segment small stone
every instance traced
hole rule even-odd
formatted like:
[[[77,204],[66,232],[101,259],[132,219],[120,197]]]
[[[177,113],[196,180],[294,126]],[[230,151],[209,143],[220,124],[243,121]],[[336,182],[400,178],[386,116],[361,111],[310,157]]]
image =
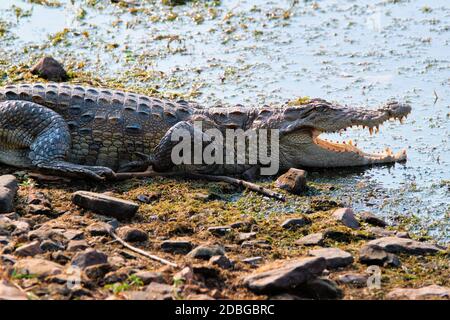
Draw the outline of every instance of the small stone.
[[[296,293],[303,297],[313,299],[324,300],[337,299],[341,299],[343,296],[343,292],[334,281],[327,279],[316,278],[318,279],[312,279],[303,284],[298,288],[296,289]]]
[[[213,256],[220,255],[225,255],[225,251],[224,250],[221,246],[215,245],[203,245],[197,247],[190,252],[189,252],[188,256],[192,258],[208,260]]]
[[[108,263],[105,263],[101,264],[97,264],[89,266],[84,269],[84,271],[87,277],[92,280],[99,279],[103,278],[111,269],[111,265]]]
[[[107,236],[113,231],[113,227],[110,224],[102,222],[95,222],[87,227],[86,230],[92,236]]]
[[[207,230],[212,234],[216,236],[224,236],[231,231],[231,227],[229,226],[215,226],[213,227],[209,227]]]
[[[70,240],[67,246],[67,251],[73,252],[78,251],[84,250],[88,248],[90,248],[89,247],[88,243],[84,240]]]
[[[16,262],[13,267],[17,275],[30,275],[42,278],[52,275],[60,274],[64,268],[62,266],[56,263],[47,260],[34,258],[25,258],[27,259],[22,259]]]
[[[240,243],[244,241],[247,241],[255,238],[257,234],[256,232],[248,232],[244,233],[240,232],[242,233],[238,233],[237,237],[237,241]]]
[[[63,65],[52,57],[48,56],[40,59],[30,70],[31,73],[37,75],[42,78],[52,81],[59,82],[64,81],[68,79],[68,75],[64,69]]]
[[[31,214],[35,215],[39,215],[54,216],[54,215],[51,203],[49,197],[44,193],[40,191],[32,190],[31,190],[28,195],[28,212]]]
[[[356,273],[347,273],[345,274],[339,275],[336,279],[338,283],[353,286],[359,288],[363,287],[367,285],[368,275],[364,274]]]
[[[118,228],[116,231],[119,237],[121,237],[124,241],[131,242],[143,242],[148,240],[148,234],[144,231],[140,229],[126,226],[124,227]]]
[[[416,300],[441,299],[450,300],[450,288],[436,285],[432,285],[416,289],[404,288],[398,288],[394,289],[387,294],[387,299],[401,299]]]
[[[8,245],[9,243],[9,238],[6,236],[0,236],[0,245]]]
[[[14,211],[14,199],[17,193],[18,187],[17,179],[12,175],[4,175],[0,177],[0,213],[8,213]]]
[[[411,239],[394,237],[385,237],[383,238],[376,239],[367,243],[367,246],[377,246],[388,252],[393,253],[403,253],[415,255],[431,254],[436,253],[443,250],[443,249],[433,244],[416,241]]]
[[[350,208],[340,208],[336,210],[335,210],[333,214],[333,218],[339,221],[346,226],[353,229],[359,229],[360,226],[358,220],[356,219],[352,209]]]
[[[191,267],[186,267],[174,275],[173,279],[176,280],[183,280],[183,281],[188,283],[192,281],[194,278],[194,273]]]
[[[369,224],[380,227],[386,227],[387,225],[387,223],[382,219],[370,212],[360,212],[358,215],[361,220]]]
[[[40,242],[38,241],[34,241],[30,243],[22,246],[21,246],[15,250],[15,254],[22,257],[29,256],[31,257],[42,253],[42,251],[40,247]]]
[[[290,290],[320,275],[325,268],[326,262],[324,258],[311,257],[309,258],[303,258],[282,262],[273,263],[272,268],[268,267],[265,267],[263,272],[256,271],[255,273],[245,278],[243,282],[252,292],[259,294],[271,294]]]
[[[5,265],[13,265],[15,264],[17,260],[15,256],[8,254],[3,254],[1,255],[0,256],[0,262],[4,263],[2,264]]]
[[[152,283],[150,282],[165,283],[162,273],[158,272],[144,271],[139,271],[134,274],[134,275],[140,279],[141,279],[145,286],[146,285]]]
[[[397,232],[393,230],[387,230],[383,228],[379,227],[371,227],[367,229],[369,230],[368,231],[374,235],[374,237],[378,237],[376,238],[383,237],[392,237],[396,236]]]
[[[310,234],[299,239],[295,241],[296,244],[301,245],[307,246],[322,245],[324,240],[324,234],[319,232],[320,233],[316,233]]]
[[[28,296],[25,292],[20,290],[16,287],[5,280],[0,280],[0,301],[5,300],[28,300]]]
[[[85,191],[78,191],[73,194],[72,199],[73,203],[85,209],[91,210],[99,214],[113,217],[119,220],[132,219],[130,218],[134,217],[139,207],[136,203],[97,193]]]
[[[386,252],[384,249],[376,245],[364,245],[360,250],[359,257],[359,261],[364,264],[369,265],[377,265],[381,266],[388,265],[398,267],[401,265],[400,261],[397,256],[391,253]]]
[[[161,250],[171,253],[176,254],[185,254],[189,253],[192,249],[193,248],[193,244],[189,241],[177,240],[166,240],[161,243]]]
[[[353,263],[353,258],[351,254],[345,251],[338,248],[322,248],[320,249],[310,250],[308,254],[317,257],[323,257],[326,261],[326,268],[337,268],[344,267],[348,265]]]
[[[44,252],[63,250],[64,250],[64,246],[62,244],[55,242],[51,240],[44,240],[40,245],[40,249]]]
[[[272,248],[270,244],[267,240],[249,240],[251,241],[246,241],[242,242],[241,247],[242,248],[248,248],[252,249],[257,248],[269,250],[273,249]]]
[[[309,219],[305,217],[300,217],[298,218],[291,218],[284,221],[281,225],[282,228],[287,229],[294,230],[298,228],[302,227],[311,223],[310,219]]]
[[[169,285],[155,282],[153,282],[148,285],[146,290],[145,291],[145,300],[172,300],[172,294],[174,291],[173,287]]]
[[[219,256],[214,256],[210,258],[209,262],[213,265],[216,265],[223,269],[229,269],[233,267],[233,264],[226,256],[222,255],[217,255]]]
[[[260,256],[256,256],[258,257],[251,257],[240,260],[244,263],[249,264],[253,266],[256,266],[262,262],[263,258]]]
[[[306,184],[307,180],[306,179],[307,173],[303,170],[294,168],[290,168],[287,172],[279,177],[276,181],[276,186],[289,192],[295,194],[300,194],[306,190]]]
[[[145,195],[138,195],[137,198],[138,201],[144,203],[148,204],[153,202],[161,198],[162,194],[159,192],[152,192]]]
[[[84,234],[82,231],[74,229],[69,229],[61,233],[67,240],[79,240],[84,239]]]
[[[98,251],[94,249],[89,249],[85,251],[80,253],[77,253],[72,260],[71,264],[78,267],[82,269],[85,269],[86,267],[98,264],[102,264],[107,263],[107,255],[102,252]]]

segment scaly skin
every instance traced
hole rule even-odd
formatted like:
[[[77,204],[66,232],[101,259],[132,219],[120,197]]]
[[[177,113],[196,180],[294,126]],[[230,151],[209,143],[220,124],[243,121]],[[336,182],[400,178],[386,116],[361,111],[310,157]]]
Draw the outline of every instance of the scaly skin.
[[[383,154],[367,154],[349,145],[339,145],[317,138],[321,132],[335,132],[354,125],[366,126],[372,128],[391,118],[402,118],[412,110],[408,105],[391,102],[376,111],[355,109],[329,103],[320,99],[314,99],[303,105],[279,108],[248,108],[242,107],[201,109],[196,105],[182,100],[175,102],[132,93],[73,85],[48,83],[11,85],[0,90],[0,163],[21,167],[38,169],[73,176],[98,178],[113,175],[111,170],[128,169],[142,169],[150,164],[158,171],[174,169],[170,157],[172,147],[171,134],[179,127],[194,133],[193,122],[202,120],[205,128],[215,128],[223,132],[227,129],[278,129],[280,133],[280,170],[292,167],[330,167],[357,166],[406,160],[406,155],[403,151],[395,155],[388,151]],[[237,174],[251,168],[250,164],[238,165],[198,165],[183,167],[187,169],[220,174],[228,173]],[[144,154],[147,160],[141,159]]]

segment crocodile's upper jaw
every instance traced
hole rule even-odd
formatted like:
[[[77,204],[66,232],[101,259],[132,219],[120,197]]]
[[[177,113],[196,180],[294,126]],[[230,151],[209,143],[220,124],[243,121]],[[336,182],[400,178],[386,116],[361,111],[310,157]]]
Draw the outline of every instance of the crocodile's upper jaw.
[[[359,110],[353,109],[350,111],[344,109],[335,108],[330,110],[324,109],[320,113],[335,113],[336,117],[334,122],[323,121],[319,118],[315,119],[317,125],[312,125],[311,121],[305,126],[300,125],[296,128],[287,132],[281,139],[280,144],[281,166],[285,168],[294,167],[315,167],[319,168],[361,166],[374,164],[389,163],[405,161],[407,157],[404,149],[395,153],[389,148],[377,153],[369,153],[357,148],[351,140],[343,142],[334,142],[320,137],[320,134],[344,131],[350,127],[368,128],[370,134],[378,132],[379,126],[387,120],[398,119],[402,123],[411,110],[409,105],[401,104],[396,102],[392,102],[375,111]]]

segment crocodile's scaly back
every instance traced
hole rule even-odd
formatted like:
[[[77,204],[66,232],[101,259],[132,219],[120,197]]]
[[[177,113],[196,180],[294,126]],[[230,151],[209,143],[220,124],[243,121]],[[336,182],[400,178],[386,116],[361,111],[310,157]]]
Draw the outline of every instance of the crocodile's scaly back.
[[[30,101],[49,108],[55,111],[65,119],[71,132],[73,148],[69,160],[88,165],[104,165],[116,169],[119,165],[117,158],[124,162],[134,160],[136,152],[150,154],[153,149],[169,128],[178,122],[183,121],[191,117],[193,110],[186,101],[179,101],[175,102],[127,92],[105,89],[85,87],[77,85],[36,83],[32,84],[10,85],[0,90],[0,101],[11,100],[19,100]]]

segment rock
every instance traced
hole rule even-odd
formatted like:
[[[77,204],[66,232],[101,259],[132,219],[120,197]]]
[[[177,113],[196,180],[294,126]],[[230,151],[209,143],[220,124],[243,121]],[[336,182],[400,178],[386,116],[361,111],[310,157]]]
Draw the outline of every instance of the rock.
[[[151,282],[164,283],[165,283],[162,273],[158,272],[144,271],[139,271],[134,274],[134,275],[142,280],[145,286],[146,285],[150,284]]]
[[[327,279],[315,278],[317,279],[312,279],[301,285],[295,290],[296,294],[300,295],[301,297],[321,300],[340,299],[343,297],[343,292],[334,281]]]
[[[336,279],[338,283],[353,286],[359,288],[364,287],[367,285],[368,275],[364,274],[356,273],[347,273],[345,274],[339,275]]]
[[[188,256],[192,258],[208,260],[213,256],[221,255],[225,255],[225,251],[224,250],[221,246],[215,245],[203,245],[197,247],[190,252],[189,252]]]
[[[242,243],[242,242],[250,240],[256,238],[257,232],[242,232],[237,234],[236,239],[238,243]]]
[[[108,263],[105,263],[101,264],[97,264],[89,266],[84,269],[84,271],[87,277],[92,280],[95,280],[103,278],[111,269],[111,265]]]
[[[16,287],[5,280],[0,280],[0,301],[3,300],[28,300],[28,296],[25,292],[20,290]]]
[[[270,297],[269,300],[279,300],[283,301],[300,300],[304,300],[304,299],[292,294],[287,293],[283,293],[281,294],[275,295]]]
[[[215,300],[214,298],[208,295],[204,294],[189,294],[186,298],[186,300],[198,300],[202,301],[207,300]]]
[[[3,254],[1,255],[0,256],[0,262],[4,263],[2,264],[5,265],[13,265],[15,264],[17,260],[15,256],[7,254]]]
[[[215,226],[213,227],[209,227],[207,230],[212,234],[215,236],[224,236],[231,231],[231,227],[229,226]]]
[[[246,241],[242,242],[241,247],[244,248],[248,248],[252,249],[257,248],[269,250],[273,248],[271,247],[270,243],[266,240],[249,240],[251,241]]]
[[[63,230],[62,235],[68,240],[80,240],[84,239],[84,233],[80,230],[73,229],[69,229],[64,231]]]
[[[161,198],[162,194],[161,192],[151,192],[145,195],[141,195],[137,196],[137,200],[144,203],[148,204],[157,200]]]
[[[409,238],[410,238],[408,232],[405,232],[393,230],[387,230],[381,227],[371,227],[367,230],[375,236],[375,238],[390,237]]]
[[[442,299],[450,300],[450,288],[436,285],[432,285],[416,289],[402,288],[398,288],[394,289],[387,294],[387,299],[398,299],[419,300]]]
[[[0,245],[8,245],[9,243],[9,238],[6,236],[0,236]]]
[[[119,220],[123,220],[130,219],[135,216],[139,206],[133,202],[124,200],[109,196],[97,193],[85,191],[78,191],[73,194],[72,199],[73,203],[85,209],[91,210],[99,214],[113,217]]]
[[[30,70],[31,73],[37,75],[42,78],[52,81],[59,82],[67,80],[68,76],[62,64],[60,63],[52,57],[47,56],[40,59]]]
[[[34,258],[26,258],[20,260],[15,263],[13,267],[17,275],[32,275],[40,278],[44,278],[48,276],[62,273],[63,267],[56,263],[47,260]]]
[[[21,246],[15,250],[15,254],[19,256],[25,257],[28,256],[34,256],[42,253],[42,251],[40,247],[40,242],[38,241],[34,241],[30,243],[22,246]]]
[[[107,255],[102,252],[98,251],[94,249],[89,249],[83,252],[79,253],[78,253],[74,256],[71,262],[72,265],[84,269],[89,266],[107,263]]]
[[[73,252],[78,251],[84,250],[88,248],[90,248],[89,247],[88,243],[84,240],[70,240],[67,246],[67,251]]]
[[[49,197],[44,193],[40,191],[32,190],[31,190],[28,195],[28,212],[31,214],[35,215],[39,215],[54,216],[53,210]]]
[[[338,248],[322,248],[320,249],[310,250],[308,254],[317,257],[323,257],[326,261],[326,268],[337,268],[344,267],[348,265],[353,263],[354,260],[351,254],[345,251]]]
[[[293,168],[291,168],[284,174],[279,177],[276,181],[276,186],[289,192],[295,194],[300,194],[306,190],[306,182],[307,182],[306,178],[307,174],[304,170]]]
[[[359,229],[360,226],[358,220],[356,219],[352,209],[350,208],[340,208],[336,210],[335,210],[332,216],[335,219],[339,221],[346,226],[353,229]]]
[[[193,244],[189,241],[177,240],[166,240],[161,243],[161,250],[171,253],[176,254],[185,254],[189,253],[192,249],[193,248]]]
[[[387,223],[382,219],[370,212],[360,212],[358,215],[361,220],[369,224],[380,227],[386,227],[387,225]]]
[[[213,265],[215,265],[223,269],[229,269],[233,267],[233,263],[224,255],[218,255],[210,258],[209,262]]]
[[[17,193],[18,187],[18,183],[16,178],[12,175],[4,175],[0,177],[0,213],[8,213],[14,211],[14,199]]]
[[[51,259],[56,262],[62,265],[64,265],[68,262],[70,261],[70,257],[66,255],[66,253],[61,251],[51,252]]]
[[[172,300],[172,294],[174,291],[173,287],[169,285],[152,282],[147,287],[146,291],[131,291],[123,293],[127,299],[132,300]]]
[[[91,236],[108,236],[114,229],[110,224],[102,222],[95,222],[87,227],[86,230],[86,231],[90,233]]]
[[[194,273],[191,267],[186,267],[174,275],[173,279],[176,280],[182,280],[187,283],[190,283],[194,278]]]
[[[302,227],[311,223],[310,219],[309,219],[305,217],[300,217],[298,218],[291,218],[284,221],[281,225],[282,228],[287,229],[294,230],[298,228]]]
[[[240,260],[244,263],[249,264],[253,266],[255,266],[262,262],[263,258],[260,256],[256,256],[258,257],[251,257]]]
[[[245,286],[253,292],[259,294],[271,294],[290,290],[314,278],[322,273],[326,266],[326,259],[319,257],[309,257],[278,263],[274,263],[272,267],[265,268],[266,271],[258,272],[246,277],[243,282]]]
[[[296,244],[301,245],[307,246],[322,245],[324,240],[325,239],[324,234],[319,232],[320,233],[316,233],[310,234],[299,239],[295,241]]]
[[[116,232],[124,241],[131,242],[140,242],[147,241],[148,239],[148,234],[144,231],[140,229],[126,226],[117,229]]]
[[[388,252],[393,253],[403,253],[415,255],[431,254],[436,253],[443,249],[433,244],[416,241],[411,239],[394,237],[385,237],[377,239],[371,241],[366,244],[368,246],[377,246]]]
[[[64,250],[64,246],[62,244],[55,242],[51,240],[44,240],[40,245],[40,249],[44,252],[63,250]]]
[[[398,257],[391,253],[386,252],[385,250],[380,247],[376,245],[364,245],[360,250],[359,257],[359,261],[364,264],[369,265],[380,265],[378,266],[390,265],[396,267],[400,267],[401,263]]]

